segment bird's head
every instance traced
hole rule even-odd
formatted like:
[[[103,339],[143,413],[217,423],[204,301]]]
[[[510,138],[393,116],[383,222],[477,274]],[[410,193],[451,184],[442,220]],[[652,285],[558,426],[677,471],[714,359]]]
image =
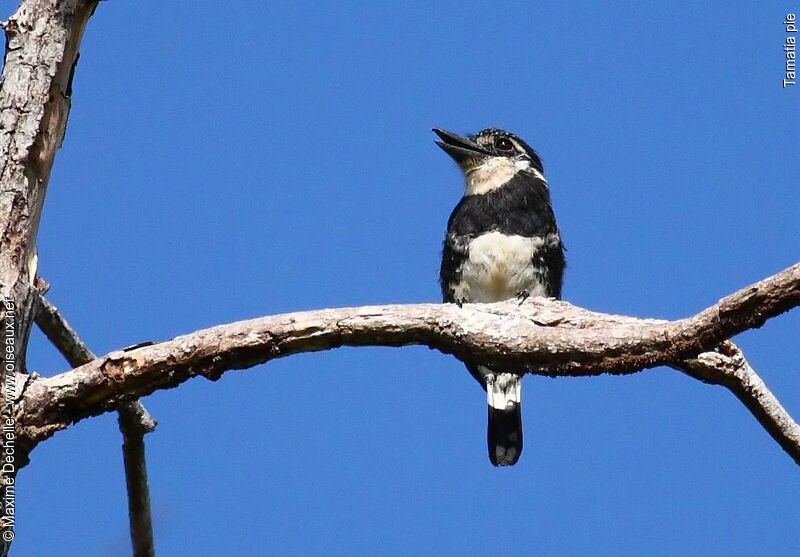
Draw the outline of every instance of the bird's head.
[[[536,152],[524,141],[512,133],[496,128],[488,128],[469,136],[464,137],[440,128],[432,129],[440,137],[434,142],[457,162],[464,173],[466,182],[466,195],[482,194],[505,185],[519,172],[523,172],[532,178],[544,181],[542,162]]]

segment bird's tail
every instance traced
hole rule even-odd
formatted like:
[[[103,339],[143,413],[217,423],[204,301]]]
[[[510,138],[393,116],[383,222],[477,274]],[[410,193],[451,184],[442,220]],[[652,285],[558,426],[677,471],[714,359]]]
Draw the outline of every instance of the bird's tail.
[[[488,407],[488,425],[487,436],[489,457],[491,462],[494,466],[508,466],[513,465],[519,460],[523,447],[522,421],[521,414],[521,377],[515,374],[507,373],[489,373],[485,378]]]

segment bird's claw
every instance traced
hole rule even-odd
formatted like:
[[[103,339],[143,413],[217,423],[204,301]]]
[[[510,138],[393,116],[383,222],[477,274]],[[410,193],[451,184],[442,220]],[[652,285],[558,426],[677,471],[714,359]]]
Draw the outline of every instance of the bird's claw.
[[[516,293],[516,298],[520,306],[530,297],[530,292],[527,290],[520,290],[520,291]]]

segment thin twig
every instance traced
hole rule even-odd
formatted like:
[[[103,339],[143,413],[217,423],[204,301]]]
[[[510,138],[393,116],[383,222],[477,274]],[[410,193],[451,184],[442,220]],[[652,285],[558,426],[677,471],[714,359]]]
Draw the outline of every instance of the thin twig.
[[[144,435],[154,430],[157,424],[144,407],[138,400],[121,402],[118,407],[119,425],[123,438],[123,454],[127,489],[131,540],[135,557],[151,557],[155,555],[145,454]],[[77,367],[97,358],[52,303],[44,297],[40,295],[35,316],[35,322],[46,336],[65,358],[71,366]]]
[[[748,362],[740,348],[730,341],[725,341],[718,346],[717,350],[700,354],[696,358],[685,360],[676,367],[691,376],[704,382],[723,386],[732,392],[745,406],[773,438],[796,463],[800,466],[800,424],[796,423],[765,383]]]
[[[123,436],[123,452],[129,512],[129,525],[134,557],[155,557],[155,552],[148,481],[145,454],[144,435],[153,430],[156,424],[141,404],[137,401],[120,406],[118,413],[119,426]]]

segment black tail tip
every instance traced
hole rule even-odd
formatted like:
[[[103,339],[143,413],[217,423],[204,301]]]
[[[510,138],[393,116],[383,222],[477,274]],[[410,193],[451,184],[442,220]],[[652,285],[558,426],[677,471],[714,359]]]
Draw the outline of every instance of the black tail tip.
[[[504,447],[496,446],[493,451],[491,448],[489,454],[490,462],[496,467],[514,466],[518,461],[522,451],[516,447]]]
[[[487,436],[488,450],[490,462],[497,467],[516,465],[521,455],[523,447],[522,422],[520,405],[516,404],[511,410],[500,410],[489,406]]]

